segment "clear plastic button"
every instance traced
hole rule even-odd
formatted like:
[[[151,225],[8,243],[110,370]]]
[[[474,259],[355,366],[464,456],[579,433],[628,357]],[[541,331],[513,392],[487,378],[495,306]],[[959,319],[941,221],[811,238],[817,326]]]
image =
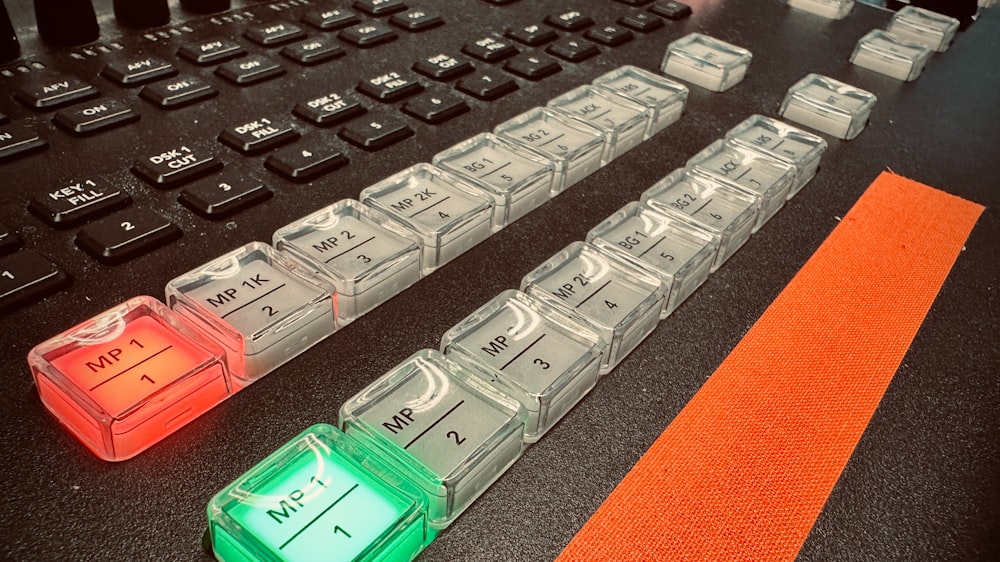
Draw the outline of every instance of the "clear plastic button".
[[[874,94],[836,80],[816,74],[809,74],[790,88],[783,101],[779,111],[782,117],[845,140],[853,139],[864,129],[877,98]]]
[[[542,306],[534,299],[517,290],[509,290],[500,294],[447,332],[442,339],[442,349],[450,359],[466,367],[489,384],[518,400],[527,410],[524,441],[535,442],[595,386],[598,377],[604,343],[595,333],[551,308]]]
[[[788,194],[789,199],[816,175],[822,155],[826,149],[827,143],[823,138],[794,127],[775,119],[760,115],[753,115],[726,133],[726,139],[738,144],[748,147],[796,166],[796,175]]]
[[[754,232],[775,214],[784,204],[795,176],[795,168],[789,164],[743,146],[720,139],[693,156],[687,164],[693,173],[706,176],[752,193],[760,197],[760,210]]]
[[[283,227],[274,233],[274,244],[277,249],[288,254],[331,282],[336,289],[338,326],[344,326],[400,292],[420,279],[420,247],[412,233],[407,232],[376,210],[362,205],[355,200],[345,199]]]
[[[418,237],[422,246],[421,269],[425,276],[489,237],[492,232],[494,203],[491,197],[450,173],[424,163],[417,164],[363,190],[359,198],[364,204],[378,209],[398,222]]]
[[[481,133],[433,156],[433,163],[440,168],[450,171],[490,194],[495,200],[494,231],[499,230],[538,207],[550,198],[553,179],[553,163],[537,153],[526,151],[501,139],[490,133]]]
[[[522,291],[568,313],[571,317],[595,330],[609,345],[608,352],[602,360],[601,373],[608,373],[637,346],[656,326],[665,303],[665,292],[659,278],[582,242],[574,242],[524,277],[521,284]]]
[[[751,194],[725,185],[709,178],[689,174],[685,169],[678,169],[650,187],[640,198],[643,203],[661,212],[678,217],[710,231],[719,243],[719,249],[711,270],[716,270],[749,239],[758,214],[759,198]]]
[[[925,9],[912,6],[906,6],[898,11],[893,17],[887,28],[889,32],[903,40],[918,44],[939,52],[946,51],[953,39],[961,23],[958,19],[947,16]]]
[[[788,5],[794,8],[806,11],[829,19],[833,19],[837,20],[842,19],[850,13],[855,3],[855,0],[788,0]]]
[[[603,134],[593,127],[565,117],[548,108],[537,107],[497,126],[494,131],[497,136],[512,142],[520,144],[540,153],[553,162],[555,171],[552,187],[552,196],[571,186],[601,167],[605,141]]]
[[[658,212],[637,202],[631,202],[591,230],[587,236],[587,241],[596,247],[614,254],[660,278],[668,297],[661,318],[665,318],[707,279],[718,250],[718,240],[709,232],[679,219]]]
[[[591,86],[581,86],[548,101],[547,106],[594,127],[601,131],[605,138],[605,152],[601,160],[605,164],[634,147],[644,140],[648,125],[649,116],[645,107],[615,94],[605,89]]]
[[[519,458],[523,447],[524,411],[517,402],[493,389],[436,350],[421,350],[391,370],[342,405],[338,422],[347,435],[355,438],[419,485],[429,499],[428,516],[433,529],[443,529],[466,508]]]
[[[133,457],[223,400],[230,392],[230,383],[222,348],[190,327],[174,313],[152,297],[139,296],[115,307],[37,346],[29,352],[28,359],[41,401],[60,422],[96,455],[105,460],[120,461]]]
[[[315,560],[321,552],[322,559],[336,562],[412,560],[437,534],[427,526],[423,496],[414,484],[402,478],[384,463],[332,426],[320,424],[311,427],[277,450],[215,495],[207,506],[208,529],[213,551],[218,560],[245,562],[251,561],[286,562]]]
[[[907,42],[892,34],[877,29],[869,32],[859,40],[849,60],[855,65],[904,81],[911,81],[916,79],[921,73],[931,53],[930,49],[914,43]]]
[[[672,42],[668,47],[661,64],[661,71],[668,74],[715,92],[726,91],[741,81],[744,77],[752,58],[751,52],[745,49],[700,33],[692,33]]]
[[[225,347],[231,372],[237,385],[246,385],[268,373],[333,333],[335,329],[335,317],[332,287],[266,244],[253,242],[172,280],[165,286],[169,306],[198,324]]]
[[[661,76],[631,65],[625,65],[594,80],[594,85],[608,89],[646,107],[650,116],[646,139],[662,130],[679,119],[684,109],[689,92],[686,86]]]

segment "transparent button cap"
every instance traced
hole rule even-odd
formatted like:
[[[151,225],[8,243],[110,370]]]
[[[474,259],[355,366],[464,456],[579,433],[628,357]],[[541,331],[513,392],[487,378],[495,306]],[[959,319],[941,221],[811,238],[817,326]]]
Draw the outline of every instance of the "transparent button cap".
[[[645,338],[656,326],[665,301],[665,292],[658,278],[642,270],[610,256],[583,242],[574,242],[524,277],[521,284],[522,291],[564,311],[597,332],[610,345],[609,352],[603,359],[602,373],[608,372]]]
[[[845,140],[854,139],[864,128],[877,98],[871,93],[834,79],[816,74],[809,74],[790,88],[783,101],[779,111],[782,117]]]
[[[268,245],[258,242],[253,242],[172,280],[165,286],[169,306],[200,325],[219,340],[227,350],[231,372],[242,383],[252,382],[291,359],[332,333],[335,328],[333,287]]]
[[[450,359],[467,367],[487,384],[495,387],[519,401],[527,411],[524,441],[535,442],[582,398],[595,385],[605,344],[594,332],[557,311],[543,307],[534,299],[517,290],[509,290],[500,294],[443,335],[441,347]]]
[[[602,160],[604,165],[643,141],[648,125],[649,116],[644,106],[617,95],[603,88],[586,85],[576,88],[549,101],[547,106],[572,118],[593,126],[602,132],[605,138],[605,152]]]
[[[494,204],[493,198],[450,173],[429,164],[422,163],[410,167],[363,190],[358,198],[365,204],[381,211],[417,236],[422,246],[421,269],[425,276],[490,236],[492,232]]]
[[[674,81],[632,65],[625,65],[592,81],[594,85],[608,89],[646,107],[650,115],[646,138],[662,130],[679,119],[684,109],[689,92],[687,87]]]
[[[824,18],[837,20],[842,19],[850,13],[855,3],[855,0],[788,0],[788,5],[794,8],[806,11],[824,17]]]
[[[682,169],[677,169],[645,191],[640,198],[643,203],[659,211],[692,223],[712,232],[719,242],[719,251],[710,270],[714,271],[720,266],[747,241],[758,216],[759,197],[731,187],[706,177],[695,176]]]
[[[274,245],[331,282],[335,288],[338,296],[337,309],[339,326],[343,326],[382,303],[420,279],[420,247],[413,234],[400,228],[375,209],[363,206],[355,200],[345,199],[281,228],[274,233]]]
[[[826,149],[827,143],[823,138],[791,126],[781,121],[761,115],[753,115],[726,133],[726,139],[738,144],[748,147],[796,166],[796,176],[788,195],[789,199],[816,175],[822,155]]]
[[[899,36],[877,29],[869,32],[859,40],[850,58],[851,62],[856,65],[903,81],[911,81],[919,77],[931,53],[931,49],[908,41]]]
[[[948,48],[959,28],[960,23],[958,19],[914,6],[906,6],[895,13],[887,28],[889,32],[903,40],[921,45],[938,52],[943,52]]]
[[[435,528],[444,528],[509,467],[521,455],[525,412],[516,401],[483,384],[474,376],[436,350],[421,350],[388,372],[341,406],[339,422],[345,433],[359,440],[416,482],[428,494],[430,524]]]
[[[435,155],[433,159],[434,165],[458,175],[492,196],[495,202],[494,229],[499,230],[541,205],[550,197],[554,171],[553,163],[540,154],[524,150],[490,133],[481,133]]]
[[[752,58],[751,52],[745,49],[700,33],[692,33],[674,41],[668,46],[661,64],[661,72],[671,75],[715,92],[724,92],[737,84],[744,78]]]
[[[552,185],[552,196],[571,186],[601,167],[605,140],[603,134],[593,127],[570,119],[548,108],[537,107],[497,126],[494,131],[497,136],[540,153],[553,163],[555,172]]]
[[[667,294],[667,299],[661,319],[668,315],[707,279],[718,250],[718,240],[709,232],[686,222],[658,212],[637,202],[630,202],[617,212],[593,228],[587,235],[587,241],[596,247],[619,256],[630,263],[655,275],[660,279]]]

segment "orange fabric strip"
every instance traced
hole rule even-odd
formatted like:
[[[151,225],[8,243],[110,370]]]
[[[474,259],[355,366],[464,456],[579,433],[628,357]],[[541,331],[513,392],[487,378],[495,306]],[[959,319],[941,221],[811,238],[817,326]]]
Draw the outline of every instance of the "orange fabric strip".
[[[983,207],[890,173],[882,173],[715,372],[560,555],[558,561],[607,560],[793,560],[800,549],[981,212]]]

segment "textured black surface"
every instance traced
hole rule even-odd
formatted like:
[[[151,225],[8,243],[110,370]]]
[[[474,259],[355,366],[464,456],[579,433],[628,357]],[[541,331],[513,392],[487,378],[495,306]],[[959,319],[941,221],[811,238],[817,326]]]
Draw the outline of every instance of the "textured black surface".
[[[6,393],[0,426],[0,558],[16,560],[206,560],[201,548],[205,504],[216,491],[310,424],[336,421],[338,405],[414,351],[437,346],[442,333],[497,293],[517,286],[524,274],[598,223],[753,112],[774,115],[787,88],[808,72],[819,72],[874,92],[879,98],[868,127],[854,142],[831,140],[818,175],[689,299],[423,553],[421,560],[552,560],[729,352],[882,169],[888,169],[987,206],[800,555],[801,560],[990,560],[1000,549],[1000,354],[997,310],[1000,144],[1000,14],[988,12],[944,53],[934,55],[920,79],[905,84],[853,67],[846,61],[859,36],[886,23],[890,14],[859,4],[849,18],[835,23],[789,9],[777,0],[691,0],[694,14],[580,63],[536,83],[517,79],[521,89],[493,103],[464,96],[472,111],[436,127],[401,114],[398,106],[367,101],[373,115],[405,118],[416,135],[373,155],[341,142],[351,164],[309,184],[292,184],[263,169],[263,157],[242,157],[213,138],[251,113],[288,116],[295,103],[332,91],[342,92],[380,71],[407,68],[422,56],[456,51],[473,39],[575,8],[606,24],[642,9],[615,2],[529,1],[500,6],[484,1],[414,0],[408,4],[440,13],[446,24],[418,35],[401,30],[393,43],[363,50],[342,43],[347,56],[304,71],[273,53],[290,72],[278,80],[240,89],[173,55],[183,42],[213,35],[239,36],[251,22],[198,19],[171,3],[179,36],[155,41],[121,34],[110,15],[110,0],[97,3],[104,44],[115,42],[175,61],[182,73],[199,74],[221,91],[213,100],[167,113],[98,76],[106,55],[43,47],[32,30],[29,1],[8,2],[26,60],[74,74],[126,98],[143,113],[141,121],[82,141],[54,128],[50,113],[33,113],[10,96],[23,76],[0,77],[0,113],[40,129],[52,146],[45,152],[0,165],[0,222],[16,229],[29,247],[51,257],[76,279],[73,287],[32,307],[0,317],[0,356]],[[745,81],[719,95],[694,86],[680,121],[131,461],[115,464],[100,461],[74,440],[40,405],[24,359],[31,346],[136,294],[162,295],[167,280],[252,239],[269,241],[273,230],[325,204],[357,195],[363,187],[625,63],[656,70],[668,42],[697,30],[752,50],[754,58]],[[120,266],[103,266],[73,245],[73,230],[55,232],[25,210],[31,195],[52,183],[99,172],[122,183],[139,205],[153,208],[180,226],[185,235],[176,243]],[[225,221],[210,222],[176,203],[179,190],[157,191],[127,171],[142,148],[178,139],[204,142],[226,161],[228,169],[263,177],[276,196]],[[235,3],[233,12],[296,22],[306,10],[340,3]],[[304,122],[295,122],[303,132],[318,130]],[[252,54],[266,51],[241,40]]]

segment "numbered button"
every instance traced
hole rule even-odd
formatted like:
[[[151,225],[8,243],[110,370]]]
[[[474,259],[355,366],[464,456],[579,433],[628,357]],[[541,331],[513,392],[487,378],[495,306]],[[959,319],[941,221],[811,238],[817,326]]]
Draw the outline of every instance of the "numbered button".
[[[820,164],[820,159],[827,146],[827,142],[822,138],[772,118],[759,115],[753,115],[726,133],[726,138],[736,143],[765,153],[772,157],[786,162],[796,167],[796,176],[789,191],[789,199],[816,175]]]
[[[596,384],[605,344],[592,331],[519,291],[509,290],[500,294],[443,335],[441,346],[448,358],[466,367],[488,384],[517,399],[527,410],[524,441],[534,442],[559,421]]]
[[[264,559],[287,560],[310,560],[321,552],[325,561],[346,562],[364,559],[393,560],[411,560],[434,538],[435,532],[427,527],[423,493],[411,483],[398,477],[382,462],[332,426],[322,424],[311,427],[281,447],[215,495],[208,505],[209,535],[215,555],[222,560],[244,560],[248,551]]]
[[[518,459],[523,448],[524,411],[517,402],[485,385],[465,370],[435,350],[421,350],[391,370],[345,403],[340,409],[339,424],[347,435],[365,443],[367,448],[416,482],[427,496],[430,526],[443,529]]]
[[[391,117],[383,117],[375,119],[367,119],[345,125],[338,133],[341,138],[361,148],[371,151],[379,150],[414,135],[413,130],[399,119]]]
[[[230,370],[238,386],[249,384],[302,352],[331,334],[335,329],[332,287],[265,244],[253,242],[170,281],[165,288],[169,306],[197,324],[224,346]]]
[[[492,232],[494,202],[490,196],[450,173],[428,164],[417,164],[363,190],[359,199],[365,204],[383,212],[395,220],[420,241],[422,254],[421,269],[425,276],[490,236]]]
[[[462,99],[444,90],[437,89],[411,99],[402,106],[402,111],[423,121],[433,124],[442,123],[469,111],[469,106]]]
[[[75,243],[100,261],[111,265],[118,264],[154,250],[175,240],[181,236],[181,230],[169,220],[148,209],[137,208],[125,210],[90,224],[80,230],[76,237]]]
[[[204,179],[183,190],[179,197],[179,201],[186,206],[206,218],[217,220],[228,217],[244,209],[257,204],[270,198],[274,193],[259,180],[246,175],[233,173],[225,173],[216,178]]]
[[[594,85],[608,89],[645,107],[649,116],[648,127],[645,135],[647,139],[679,119],[685,106],[689,92],[686,86],[634,66],[625,65],[594,80]]]
[[[274,246],[331,281],[338,295],[337,311],[339,326],[346,325],[411,285],[420,279],[420,246],[412,234],[405,231],[383,214],[348,198],[279,229],[274,235]]]
[[[751,52],[745,49],[700,33],[692,33],[673,42],[668,46],[661,65],[661,71],[665,74],[671,75],[715,92],[723,92],[742,82],[752,58]]]
[[[41,400],[52,414],[87,447],[102,459],[116,461],[128,459],[149,447],[224,399],[231,392],[221,347],[188,326],[161,303],[150,297],[136,297],[97,316],[35,347],[27,356]]]
[[[521,284],[522,291],[562,311],[578,322],[597,332],[608,345],[608,353],[602,358],[601,373],[608,373],[635,348],[656,327],[665,303],[665,292],[659,278],[582,242],[574,242],[524,277]]]
[[[649,115],[645,107],[605,89],[592,86],[581,86],[549,101],[547,106],[568,116],[598,129],[605,136],[605,152],[602,158],[603,165],[637,145],[644,140],[649,124]]]
[[[14,310],[39,300],[70,285],[70,278],[53,263],[32,250],[24,250],[0,258],[0,314]],[[11,243],[9,236],[3,239]],[[19,245],[19,239],[12,244]]]
[[[816,74],[809,74],[788,90],[779,110],[780,116],[844,140],[850,140],[859,135],[866,125],[877,98],[874,94],[834,79]]]

